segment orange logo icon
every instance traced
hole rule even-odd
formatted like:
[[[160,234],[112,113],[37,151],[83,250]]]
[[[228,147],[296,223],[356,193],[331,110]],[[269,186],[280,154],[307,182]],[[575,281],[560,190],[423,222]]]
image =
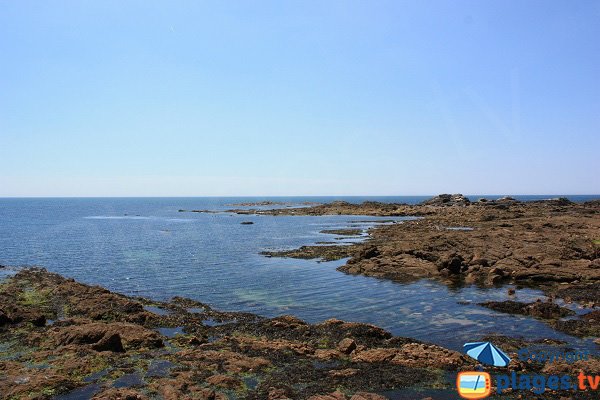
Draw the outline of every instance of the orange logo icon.
[[[478,372],[470,371],[468,372],[459,372],[457,379],[457,389],[460,396],[465,399],[483,399],[489,396],[491,391],[491,378],[489,374],[485,372]]]

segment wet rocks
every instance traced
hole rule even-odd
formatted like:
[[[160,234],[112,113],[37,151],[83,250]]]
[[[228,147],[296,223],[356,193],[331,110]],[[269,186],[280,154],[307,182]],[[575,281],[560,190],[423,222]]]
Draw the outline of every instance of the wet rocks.
[[[369,230],[368,241],[337,249],[315,246],[306,246],[298,249],[264,253],[270,256],[305,258],[320,258],[324,261],[350,257],[346,264],[337,269],[343,272],[377,277],[402,282],[408,282],[423,278],[435,278],[447,284],[472,284],[491,286],[509,283],[537,287],[568,300],[585,299],[586,305],[599,299],[600,265],[600,218],[593,218],[600,213],[600,201],[581,204],[552,200],[548,201],[522,202],[509,198],[470,203],[460,196],[441,195],[422,205],[400,205],[333,203],[312,207],[278,210],[272,215],[320,215],[340,213],[351,214],[388,215],[393,212],[399,215],[423,215],[423,219],[404,221],[400,224],[381,225]],[[448,226],[473,227],[472,231],[448,230]]]
[[[583,337],[596,336],[596,337],[600,336],[600,310],[596,310],[583,315],[580,315],[578,319],[562,320],[556,321],[553,325],[555,329],[569,334],[575,336]]]
[[[348,257],[352,254],[354,254],[355,249],[351,246],[339,245],[341,246],[303,246],[297,249],[292,250],[272,251],[264,251],[259,254],[269,257],[297,258],[302,259],[319,259],[323,261],[332,261]]]
[[[324,229],[326,230],[321,230],[320,233],[331,234],[341,235],[346,236],[356,236],[361,234],[362,233],[362,229]]]
[[[591,282],[587,283],[579,283],[564,285],[562,285],[553,290],[552,292],[556,297],[565,299],[568,302],[573,301],[592,306],[599,302],[600,302],[600,282]]]
[[[0,392],[18,398],[27,397],[44,399],[76,389],[98,399],[191,398],[222,399],[233,393],[238,398],[306,399],[312,396],[328,396],[338,388],[344,388],[344,398],[374,398],[370,391],[435,382],[440,377],[427,368],[439,368],[416,353],[429,351],[442,361],[443,368],[458,368],[459,363],[451,364],[452,355],[435,346],[430,349],[411,339],[394,337],[388,332],[375,326],[332,319],[319,324],[309,324],[292,316],[269,319],[237,313],[221,312],[189,299],[177,298],[167,304],[118,295],[100,288],[80,284],[42,270],[23,270],[0,286],[0,295],[5,324],[0,331],[0,341],[5,344],[10,339],[17,347],[13,361],[0,360],[0,375],[8,377],[0,380]],[[51,325],[37,327],[25,321],[25,313],[39,313],[55,320]],[[166,340],[157,333],[156,328],[182,326],[181,334]],[[213,326],[202,323],[207,315],[232,322]],[[141,377],[134,382],[137,389],[119,387],[129,382],[129,376]],[[156,365],[172,365],[162,373],[156,371]],[[163,349],[163,340],[170,342],[168,349]],[[376,358],[379,352],[393,356]],[[75,304],[85,297],[84,305]],[[19,315],[19,321],[15,321],[12,315]]]
[[[459,274],[467,269],[468,267],[463,258],[460,254],[451,253],[439,261],[438,265],[441,273],[450,274],[454,275]]]
[[[355,352],[352,357],[354,361],[370,363],[378,363],[383,362],[407,366],[433,367],[453,369],[474,363],[460,353],[448,350],[435,345],[431,345],[420,343],[408,343],[398,348],[374,348]]]
[[[368,246],[366,247],[361,249],[353,259],[367,260],[378,256],[382,254],[379,251],[376,246]]]
[[[283,316],[271,319],[214,310],[202,303],[182,298],[163,303],[117,295],[100,288],[83,285],[42,270],[26,270],[7,280],[0,288],[3,313],[8,319],[0,331],[0,342],[16,346],[10,359],[0,359],[0,391],[16,398],[29,397],[43,399],[93,386],[88,398],[95,395],[97,399],[191,398],[208,399],[225,399],[232,396],[242,399],[306,399],[312,396],[337,396],[344,399],[380,399],[373,393],[414,385],[444,385],[444,371],[472,368],[472,361],[459,353],[408,338],[395,337],[377,326],[332,319],[319,324],[309,324],[293,316]],[[50,325],[37,327],[25,321],[25,311],[33,314],[38,313],[56,321]],[[419,253],[395,255],[434,265],[430,249]],[[165,327],[184,327],[176,338],[162,338],[155,329]],[[123,384],[132,375],[140,377],[135,384],[140,389],[109,387]],[[232,322],[213,326],[202,323],[207,315]],[[370,261],[391,255],[379,245]],[[114,301],[115,309],[111,311],[101,305],[101,301]],[[88,295],[86,306],[77,308],[74,303]],[[157,373],[157,364],[171,365],[165,371]],[[595,321],[595,314],[584,318],[587,323]],[[14,322],[13,315],[22,316],[19,322]],[[99,311],[88,305],[97,303]],[[163,349],[163,340],[171,342]],[[107,319],[94,319],[101,314]]]
[[[357,215],[380,216],[398,216],[415,215],[413,212],[413,207],[405,204],[398,204],[367,201],[360,204],[345,202],[347,201],[334,201],[330,203],[316,205],[309,207],[279,208],[266,210],[264,209],[232,209],[226,211],[244,215],[340,215]],[[197,211],[208,212],[208,210],[199,210]]]
[[[122,389],[111,388],[100,393],[94,396],[91,400],[148,400],[147,396],[133,389],[122,388]]]
[[[480,305],[493,310],[505,313],[514,314],[527,315],[542,319],[556,319],[576,314],[573,311],[551,302],[543,302],[539,300],[532,303],[525,303],[508,300],[499,302],[493,301],[480,303]]]

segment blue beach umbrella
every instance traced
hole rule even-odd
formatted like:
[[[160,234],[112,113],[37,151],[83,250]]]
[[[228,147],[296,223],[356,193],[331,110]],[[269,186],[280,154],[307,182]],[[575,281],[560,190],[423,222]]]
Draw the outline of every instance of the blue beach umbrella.
[[[466,354],[482,363],[499,367],[506,367],[510,361],[510,358],[501,350],[489,342],[473,342],[464,344],[463,348]]]

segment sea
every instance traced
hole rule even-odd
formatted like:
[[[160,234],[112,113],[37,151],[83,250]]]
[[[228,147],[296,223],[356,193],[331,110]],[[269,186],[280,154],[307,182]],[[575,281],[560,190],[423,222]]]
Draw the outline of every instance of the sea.
[[[422,280],[411,283],[398,283],[370,277],[348,275],[335,269],[347,260],[326,262],[261,256],[261,251],[287,249],[323,242],[344,244],[365,240],[367,229],[380,223],[389,223],[390,218],[339,215],[331,216],[288,216],[238,215],[225,210],[239,207],[234,204],[265,201],[287,203],[278,207],[343,200],[350,202],[377,201],[415,204],[431,196],[396,196],[392,197],[228,197],[168,198],[0,198],[0,266],[0,279],[25,266],[39,266],[85,283],[99,285],[120,293],[160,300],[181,296],[207,303],[220,310],[250,312],[269,317],[290,314],[313,323],[333,318],[374,324],[389,330],[395,335],[409,337],[459,350],[465,342],[477,340],[491,333],[534,339],[549,338],[563,340],[576,348],[595,348],[591,340],[575,338],[555,331],[543,322],[532,318],[499,313],[476,305],[483,301],[508,299],[507,288],[449,287],[433,280]],[[596,199],[600,196],[545,195],[541,196],[511,196],[521,200],[532,200],[565,197],[578,202]],[[527,302],[545,298],[542,292],[531,289],[518,289],[515,300]],[[361,228],[364,234],[353,237],[324,233],[320,231],[343,228]],[[178,210],[210,209],[215,213],[193,213]],[[572,303],[571,307],[580,314],[586,311]],[[492,199],[500,196],[468,196],[474,200],[481,197]],[[406,218],[391,218],[400,222]]]

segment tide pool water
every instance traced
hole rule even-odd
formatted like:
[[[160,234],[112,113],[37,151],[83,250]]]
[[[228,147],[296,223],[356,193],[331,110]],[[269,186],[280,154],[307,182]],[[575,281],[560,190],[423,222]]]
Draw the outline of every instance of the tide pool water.
[[[391,219],[360,216],[259,216],[224,213],[181,213],[178,209],[200,209],[227,210],[234,203],[265,200],[298,202],[335,200],[331,198],[101,198],[55,199],[0,199],[0,265],[37,265],[89,284],[101,285],[113,291],[161,300],[182,296],[208,303],[221,310],[251,312],[270,317],[289,313],[313,323],[333,318],[377,324],[397,335],[412,337],[459,350],[465,342],[477,340],[490,333],[522,336],[529,339],[550,338],[562,339],[577,347],[591,346],[590,342],[555,332],[545,324],[532,318],[502,314],[476,305],[480,301],[508,299],[506,288],[483,289],[474,287],[450,288],[431,280],[400,284],[368,277],[347,275],[336,270],[345,260],[330,262],[263,257],[259,253],[264,250],[293,248],[324,241],[349,242],[358,239],[318,232],[325,229],[356,227],[367,229],[376,223],[370,221]],[[517,290],[516,300],[531,301],[544,296],[536,290]],[[407,202],[422,201],[422,197],[400,198],[346,198],[350,201],[373,200]],[[252,225],[241,225],[245,221],[253,221]],[[401,224],[404,218],[395,218]]]

